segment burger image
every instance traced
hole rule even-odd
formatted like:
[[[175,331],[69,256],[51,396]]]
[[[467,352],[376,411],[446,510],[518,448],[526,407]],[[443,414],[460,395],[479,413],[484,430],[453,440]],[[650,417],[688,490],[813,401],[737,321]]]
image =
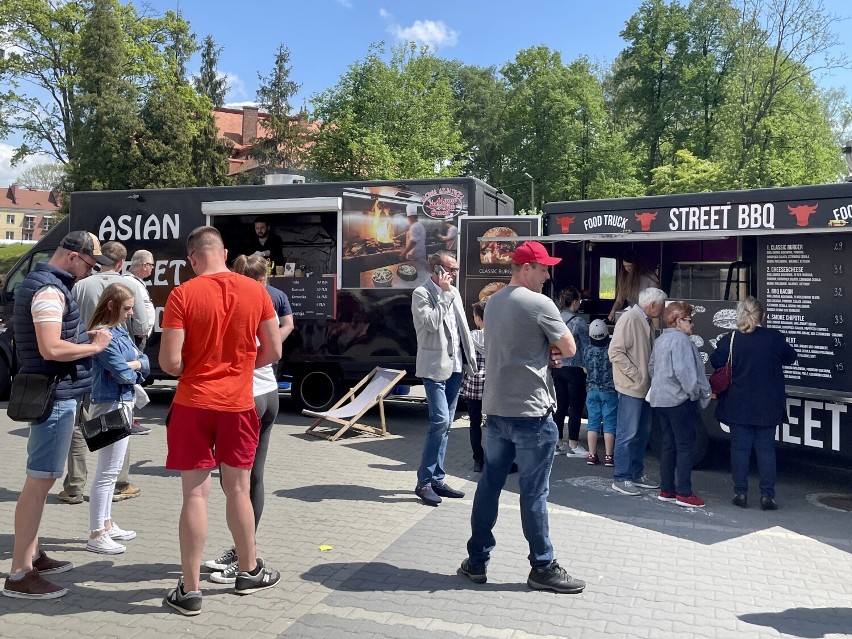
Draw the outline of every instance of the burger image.
[[[737,314],[735,309],[722,309],[715,313],[712,321],[714,326],[725,329],[732,330],[737,328],[736,323]]]
[[[483,238],[480,242],[480,260],[481,264],[511,264],[512,260],[512,256],[518,244],[516,241],[498,241],[485,238],[500,238],[517,237],[517,233],[509,227],[492,227],[483,234]]]
[[[492,294],[506,286],[506,282],[492,282],[485,285],[480,291],[478,295],[478,302],[488,298]]]

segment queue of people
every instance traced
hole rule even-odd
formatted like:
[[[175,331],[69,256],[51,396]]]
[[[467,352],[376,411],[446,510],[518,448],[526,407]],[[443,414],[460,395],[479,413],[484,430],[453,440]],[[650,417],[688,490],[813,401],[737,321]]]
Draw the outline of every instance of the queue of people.
[[[655,285],[641,288],[634,304],[617,320],[612,337],[602,319],[588,324],[579,314],[581,293],[571,286],[560,297],[561,311],[541,290],[558,262],[539,242],[527,241],[514,250],[510,283],[473,307],[477,331],[470,332],[455,279],[459,269],[455,256],[443,250],[427,258],[432,277],[413,291],[411,310],[417,338],[417,373],[426,388],[429,423],[413,493],[432,508],[465,493],[446,484],[445,454],[460,390],[469,402],[474,469],[481,473],[473,500],[467,555],[457,572],[478,584],[486,583],[501,493],[510,472],[518,472],[521,523],[529,548],[529,588],[578,595],[587,585],[559,565],[549,534],[547,499],[552,466],[559,453],[599,465],[598,446],[603,435],[604,466],[613,468],[612,490],[631,497],[659,488],[658,499],[685,507],[705,506],[691,485],[692,451],[700,411],[712,397],[703,364],[692,338],[694,308],[686,302],[672,301]],[[159,365],[180,380],[167,419],[167,468],[180,472],[183,502],[179,525],[182,574],[163,602],[185,616],[199,615],[203,603],[200,582],[212,469],[219,469],[233,545],[208,562],[213,582],[234,584],[235,594],[244,595],[276,586],[281,576],[257,553],[256,535],[264,504],[263,472],[272,424],[278,412],[277,382],[272,367],[281,357],[282,343],[294,328],[287,296],[267,286],[268,264],[263,255],[239,256],[229,271],[222,236],[214,227],[199,227],[187,239],[187,258],[196,277],[171,291],[163,314]],[[16,295],[15,328],[22,371],[55,375],[58,381],[53,409],[41,427],[30,428],[26,479],[16,509],[13,563],[2,594],[10,597],[44,599],[61,597],[68,591],[43,577],[73,569],[71,563],[50,559],[38,545],[38,529],[47,492],[63,471],[82,403],[84,419],[121,409],[132,422],[136,384],[143,382],[150,365],[140,346],[150,331],[150,323],[131,321],[151,303],[119,272],[127,251],[116,241],[102,246],[89,232],[67,234],[48,263],[35,266]],[[757,454],[762,510],[775,510],[774,428],[784,417],[783,367],[797,356],[780,332],[762,327],[764,312],[759,300],[748,298],[737,305],[737,330],[721,339],[710,361],[715,367],[732,361],[733,379],[717,405],[716,416],[731,426],[734,505],[747,508],[749,458],[753,448]],[[121,554],[137,533],[118,527],[110,510],[128,445],[126,437],[100,450],[90,498],[90,533],[85,549],[102,554]],[[653,410],[662,431],[661,483],[645,473],[644,462]],[[582,408],[588,410],[587,451],[579,443]],[[657,338],[652,321],[661,316],[664,328]],[[136,262],[145,267],[152,258],[146,251]],[[90,278],[96,262],[106,271]],[[83,326],[88,340],[77,340]]]

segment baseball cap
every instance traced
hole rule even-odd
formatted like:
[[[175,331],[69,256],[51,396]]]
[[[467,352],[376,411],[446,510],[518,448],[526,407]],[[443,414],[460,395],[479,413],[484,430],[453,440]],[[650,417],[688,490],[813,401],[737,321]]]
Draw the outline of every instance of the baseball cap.
[[[527,241],[518,246],[513,255],[513,261],[516,265],[520,265],[530,263],[536,263],[549,266],[557,264],[561,262],[561,258],[550,257],[546,249],[541,243],[533,241]]]
[[[101,246],[97,237],[91,233],[83,231],[75,231],[66,235],[60,243],[60,247],[74,252],[92,257],[99,264],[107,266],[111,266],[114,264],[113,260],[103,255],[101,251]]]
[[[589,334],[590,338],[595,339],[603,339],[608,336],[608,330],[607,326],[603,320],[598,319],[593,321],[590,325],[589,330]]]

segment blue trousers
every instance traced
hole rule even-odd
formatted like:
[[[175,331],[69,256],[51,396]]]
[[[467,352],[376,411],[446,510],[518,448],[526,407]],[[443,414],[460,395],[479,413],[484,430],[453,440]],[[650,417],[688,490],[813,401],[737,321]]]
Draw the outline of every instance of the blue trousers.
[[[660,459],[661,491],[676,494],[680,496],[688,496],[692,495],[691,475],[693,460],[693,453],[698,417],[698,401],[687,401],[682,404],[674,407],[653,408],[658,417],[662,435],[662,447]]]
[[[615,471],[613,477],[615,481],[638,481],[644,473],[644,457],[650,433],[650,423],[651,409],[649,404],[642,398],[638,398],[618,393],[618,406],[615,447]]]
[[[496,542],[492,532],[497,520],[500,495],[513,461],[517,463],[520,494],[520,510],[523,532],[530,549],[528,558],[532,567],[541,568],[550,565],[554,558],[553,549],[549,536],[547,501],[549,482],[557,436],[556,424],[549,415],[542,417],[504,417],[487,415],[485,463],[475,494],[471,517],[471,536],[467,544],[470,564],[477,568],[487,565]]]
[[[731,448],[731,463],[735,494],[748,494],[748,475],[752,448],[754,449],[759,475],[759,487],[761,496],[774,499],[776,478],[775,427],[734,424],[729,424],[730,428]]]
[[[450,428],[453,422],[462,379],[462,372],[453,373],[446,381],[440,381],[424,378],[423,383],[427,398],[430,426],[425,441],[420,465],[417,475],[417,487],[443,482],[446,473],[443,467]]]

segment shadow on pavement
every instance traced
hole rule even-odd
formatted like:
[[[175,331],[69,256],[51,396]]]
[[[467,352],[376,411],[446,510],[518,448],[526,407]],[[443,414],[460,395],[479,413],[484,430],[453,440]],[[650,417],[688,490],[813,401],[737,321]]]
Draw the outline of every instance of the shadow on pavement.
[[[431,592],[441,592],[466,590],[510,592],[530,590],[525,583],[497,583],[475,584],[466,577],[455,573],[450,575],[404,568],[381,562],[354,562],[350,563],[332,563],[316,566],[301,574],[301,578],[322,584],[339,592],[393,592],[398,591]],[[342,571],[349,575],[340,585],[333,585],[334,578]]]
[[[817,639],[831,634],[846,635],[852,628],[852,608],[793,608],[781,612],[765,613],[755,613],[740,615],[739,619],[747,623],[772,628],[780,633],[791,636]]]
[[[323,485],[311,485],[290,489],[282,489],[274,491],[275,496],[316,503],[328,500],[368,501],[372,502],[391,503],[411,502],[417,498],[412,493],[405,496],[400,491],[380,489],[350,484],[327,484]]]

